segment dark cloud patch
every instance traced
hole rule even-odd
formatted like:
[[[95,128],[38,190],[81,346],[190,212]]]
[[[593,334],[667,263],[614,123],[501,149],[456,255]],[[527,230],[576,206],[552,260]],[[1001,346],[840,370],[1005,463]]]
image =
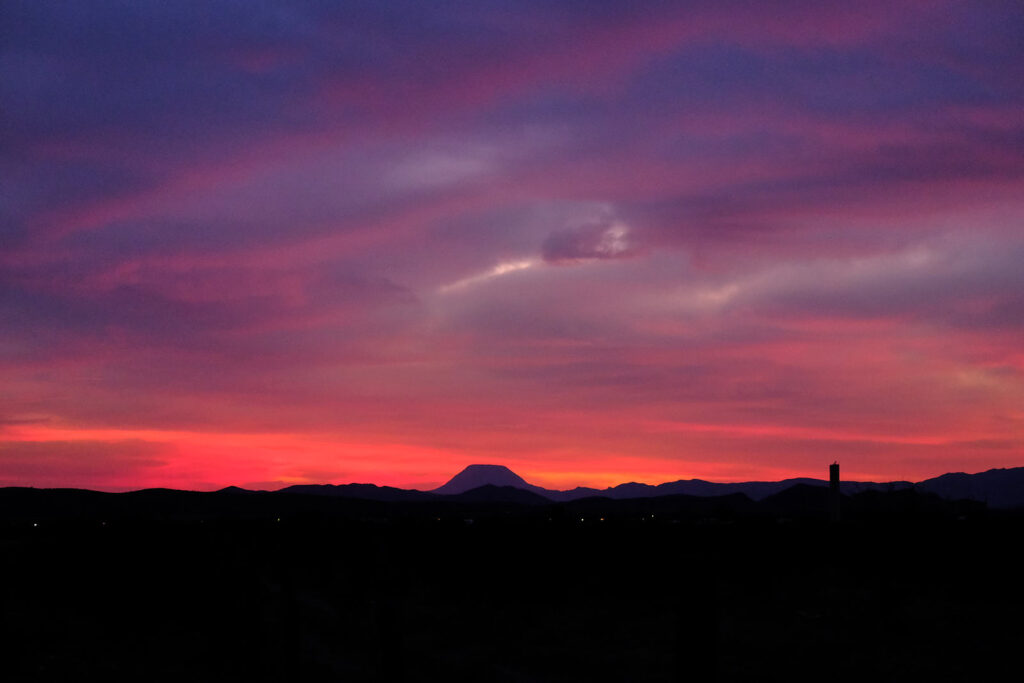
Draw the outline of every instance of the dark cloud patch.
[[[40,417],[27,417],[23,418],[15,417],[5,417],[0,414],[0,430],[9,426],[19,426],[45,424],[50,422],[50,418]]]
[[[606,219],[556,231],[550,234],[542,245],[542,254],[545,262],[559,264],[573,263],[592,260],[607,260],[629,258],[634,256],[639,252],[629,228],[625,223],[616,220]]]

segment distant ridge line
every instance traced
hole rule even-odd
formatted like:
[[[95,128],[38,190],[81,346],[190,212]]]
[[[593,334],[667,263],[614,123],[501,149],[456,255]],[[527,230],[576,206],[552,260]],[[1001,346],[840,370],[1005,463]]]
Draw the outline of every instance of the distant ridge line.
[[[798,485],[828,487],[828,480],[807,477],[791,478],[778,481],[760,481],[725,483],[712,482],[700,479],[679,480],[655,485],[629,482],[602,489],[579,487],[568,490],[545,489],[527,482],[504,465],[469,465],[432,493],[442,495],[460,494],[483,485],[512,486],[538,494],[554,502],[562,502],[590,497],[602,497],[616,499],[646,498],[668,495],[684,495],[702,497],[722,496],[740,492],[756,502]],[[1024,506],[1024,467],[1011,468],[997,468],[974,474],[949,473],[918,482],[902,481],[876,482],[842,481],[840,485],[841,494],[848,495],[869,491],[887,492],[910,489],[935,494],[947,500],[963,499],[983,502],[993,507],[1004,508]]]
[[[481,502],[485,500],[526,503],[561,503],[591,498],[597,499],[628,500],[674,496],[717,498],[739,494],[757,502],[797,487],[828,488],[828,480],[804,477],[780,480],[722,483],[697,479],[679,480],[655,485],[629,482],[602,489],[582,487],[566,490],[547,489],[531,484],[503,465],[473,464],[465,468],[440,487],[429,491],[376,485],[369,483],[291,485],[274,491],[256,491],[231,485],[210,493],[155,487],[117,493],[62,487],[0,487],[9,496],[45,491],[78,496],[127,497],[165,497],[176,494],[200,496],[217,495],[232,497],[275,494],[343,498],[366,501],[412,503],[449,500]],[[845,497],[871,491],[882,493],[904,491],[932,494],[949,501],[962,500],[976,501],[994,509],[1024,508],[1024,467],[996,468],[972,474],[961,472],[948,473],[918,482],[901,481],[883,482],[842,481],[839,487]]]

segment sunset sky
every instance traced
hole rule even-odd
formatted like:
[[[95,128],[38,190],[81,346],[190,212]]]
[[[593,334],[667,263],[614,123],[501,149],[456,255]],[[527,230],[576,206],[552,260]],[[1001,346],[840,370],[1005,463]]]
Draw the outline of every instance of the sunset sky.
[[[560,488],[699,478],[723,481],[819,476],[837,459],[846,479],[923,479],[943,472],[1024,466],[1024,3],[982,2],[420,2],[61,2],[2,0],[0,27],[0,486],[275,488],[296,482],[367,482],[430,489],[472,462],[505,464],[534,484]]]

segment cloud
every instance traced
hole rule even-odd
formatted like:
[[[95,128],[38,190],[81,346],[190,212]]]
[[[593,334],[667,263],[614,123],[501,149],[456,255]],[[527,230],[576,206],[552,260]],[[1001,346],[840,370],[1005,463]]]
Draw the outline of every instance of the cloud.
[[[37,425],[49,423],[50,418],[42,416],[9,417],[0,415],[0,434],[5,428],[9,426],[17,427],[27,425]]]
[[[737,311],[800,318],[919,320],[930,324],[979,332],[1014,329],[1024,325],[1024,274],[1019,265],[1024,257],[1024,243],[960,234],[953,234],[900,249],[844,258],[810,258],[797,261],[772,263],[759,270],[727,278],[712,278],[686,287],[676,295],[675,302],[687,311],[709,314]]]
[[[164,466],[174,456],[174,449],[165,444],[134,440],[111,441],[85,440],[51,441],[0,441],[0,486],[29,484],[44,487],[81,487],[109,485],[111,481],[130,482],[134,477],[143,478],[152,470]]]
[[[542,244],[542,255],[545,262],[556,264],[576,263],[594,260],[610,260],[634,257],[638,252],[629,226],[620,220],[609,218],[586,223],[581,225],[552,232]]]
[[[512,273],[529,269],[537,265],[535,260],[530,259],[522,259],[522,260],[503,262],[484,272],[464,278],[448,284],[443,285],[437,290],[441,293],[445,293],[462,289],[478,284]]]
[[[397,187],[420,190],[427,189],[436,189],[451,185],[455,185],[478,179],[493,171],[494,164],[486,150],[475,150],[467,153],[445,152],[439,151],[417,154],[401,160],[390,170],[385,179]]]

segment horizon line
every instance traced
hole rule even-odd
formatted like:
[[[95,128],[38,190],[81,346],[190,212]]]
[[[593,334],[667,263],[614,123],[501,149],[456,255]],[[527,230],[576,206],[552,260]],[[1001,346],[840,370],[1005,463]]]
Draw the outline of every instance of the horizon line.
[[[240,489],[245,491],[273,493],[297,486],[373,486],[379,488],[388,488],[421,493],[431,493],[444,486],[460,473],[472,466],[504,467],[524,481],[528,485],[549,491],[566,492],[581,488],[597,491],[608,491],[624,485],[634,484],[653,487],[684,481],[726,485],[733,484],[776,483],[804,479],[824,482],[828,482],[827,478],[808,476],[796,476],[777,479],[751,479],[731,481],[716,481],[694,477],[687,479],[672,479],[653,484],[630,480],[602,488],[578,485],[574,487],[561,489],[553,489],[533,484],[507,466],[490,463],[474,463],[464,467],[446,481],[431,489],[396,486],[364,481],[351,481],[342,483],[322,482],[308,482],[282,483],[281,488],[248,488],[242,485],[230,484],[208,489],[176,488],[169,486],[147,486],[139,488],[122,487],[92,488],[69,486],[1,485],[0,489],[74,490],[104,493],[128,493],[144,491],[163,490],[196,493],[212,493],[232,488]],[[948,475],[961,475],[972,476],[989,472],[1024,468],[1024,465],[1012,466],[994,467],[976,472],[956,471],[949,471],[919,480],[897,479],[874,481],[859,479],[840,479],[841,483],[861,483],[888,484],[905,483],[916,484]]]

